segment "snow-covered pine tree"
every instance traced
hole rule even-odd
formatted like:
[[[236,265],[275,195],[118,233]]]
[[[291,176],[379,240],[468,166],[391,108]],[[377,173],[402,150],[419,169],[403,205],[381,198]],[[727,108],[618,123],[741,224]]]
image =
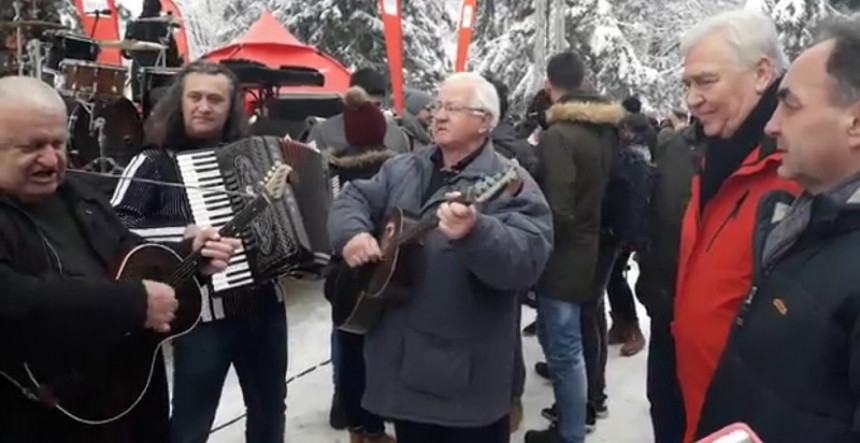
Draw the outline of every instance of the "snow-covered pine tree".
[[[282,20],[299,39],[338,59],[349,68],[370,67],[388,74],[388,63],[382,22],[377,0],[321,0],[314,2],[295,1],[270,6],[275,16]],[[405,81],[408,85],[429,90],[434,89],[443,76],[452,70],[452,62],[447,55],[442,42],[449,37],[454,26],[445,10],[445,5],[437,0],[403,0],[403,57]]]
[[[811,43],[814,37],[813,32],[819,21],[825,17],[826,11],[826,0],[779,0],[774,6],[771,14],[780,32],[780,38],[790,60],[795,58],[805,48]]]

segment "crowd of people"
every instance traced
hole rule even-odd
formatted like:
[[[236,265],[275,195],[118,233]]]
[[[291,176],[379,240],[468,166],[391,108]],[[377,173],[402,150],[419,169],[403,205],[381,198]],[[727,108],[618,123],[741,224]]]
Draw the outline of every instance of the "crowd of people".
[[[330,423],[347,431],[350,443],[503,443],[521,426],[526,367],[522,335],[536,334],[546,360],[534,364],[536,374],[552,381],[554,403],[546,405],[547,429],[526,431],[525,443],[581,443],[595,426],[626,426],[610,422],[606,370],[609,344],[621,344],[621,355],[632,357],[648,346],[647,375],[647,394],[655,443],[697,442],[735,423],[744,423],[764,442],[854,443],[860,439],[860,304],[851,256],[860,225],[860,22],[834,22],[823,28],[819,39],[791,63],[784,54],[771,18],[741,9],[710,17],[684,33],[680,46],[687,109],[662,109],[662,122],[646,113],[635,95],[620,101],[601,94],[586,82],[586,64],[574,50],[554,54],[545,66],[546,86],[534,97],[522,122],[509,117],[506,86],[489,75],[452,73],[435,92],[407,89],[405,113],[393,119],[385,110],[390,88],[385,76],[366,68],[354,71],[341,114],[313,126],[306,141],[319,148],[340,185],[327,220],[333,255],[325,277],[324,296],[335,305],[345,292],[364,289],[353,272],[392,260],[389,245],[381,241],[387,214],[398,209],[434,223],[417,243],[402,246],[388,299],[366,334],[332,327],[333,396]],[[174,379],[170,396],[164,362],[157,354],[149,384],[132,410],[106,423],[87,423],[62,408],[65,394],[35,380],[30,367],[61,373],[70,362],[83,370],[128,337],[146,331],[168,333],[179,309],[177,288],[150,279],[113,280],[115,260],[137,245],[176,235],[166,246],[180,257],[198,251],[206,259],[199,278],[223,271],[241,243],[195,224],[187,194],[180,188],[158,184],[179,182],[176,154],[192,149],[213,149],[249,137],[242,90],[234,74],[224,66],[197,60],[185,66],[147,117],[147,146],[128,164],[109,203],[66,171],[68,133],[65,101],[40,79],[10,76],[0,81],[0,442],[203,442],[208,440],[228,368],[236,368],[247,412],[246,439],[252,443],[285,441],[287,332],[284,289],[274,278],[224,293],[205,293],[199,325],[172,340]],[[515,170],[516,185],[479,205],[464,199],[467,188]],[[521,331],[523,306],[537,309],[537,322]],[[639,263],[639,277],[632,289],[626,278],[630,259]],[[636,299],[651,317],[648,335],[640,327]],[[611,326],[607,324],[605,298],[609,299]]]

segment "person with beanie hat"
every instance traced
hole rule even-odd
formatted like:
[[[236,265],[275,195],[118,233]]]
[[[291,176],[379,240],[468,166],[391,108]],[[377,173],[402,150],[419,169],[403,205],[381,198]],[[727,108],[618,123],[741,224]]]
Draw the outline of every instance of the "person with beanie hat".
[[[354,86],[344,96],[344,109],[343,113],[345,138],[349,147],[362,148],[372,146],[383,146],[385,134],[387,128],[385,117],[380,109],[370,101],[368,93],[362,87]]]
[[[369,94],[362,87],[354,86],[349,89],[344,97],[343,125],[345,137],[348,145],[338,152],[324,151],[332,175],[337,178],[342,188],[349,180],[368,179],[376,174],[384,162],[396,154],[384,146],[387,124],[383,112],[373,103]],[[386,434],[383,419],[365,410],[360,404],[364,393],[365,364],[363,355],[364,343],[363,336],[333,329],[339,348],[339,364],[334,367],[338,388],[338,399],[349,431],[350,443],[393,443],[394,439]],[[335,284],[341,272],[348,272],[348,268],[341,257],[332,257],[324,289],[325,296],[330,301],[336,299]]]
[[[415,89],[407,88],[405,92],[405,107],[408,112],[420,118],[425,125],[429,125],[429,119],[422,119],[422,111],[426,111],[425,113],[429,115],[429,107],[433,100],[432,96],[422,91]]]
[[[323,152],[340,153],[348,148],[350,144],[346,138],[345,132],[344,115],[339,114],[314,125],[310,130],[306,142]],[[384,105],[390,86],[386,76],[370,68],[362,68],[353,72],[350,79],[350,87],[359,87],[364,90],[370,103],[381,110]],[[386,128],[383,143],[385,147],[397,153],[410,152],[409,140],[403,130],[392,119],[385,119]],[[339,403],[339,389],[336,375],[333,380],[334,392],[329,419],[330,424],[334,429],[341,430],[346,428],[346,421],[343,411]],[[332,338],[332,364],[335,369],[332,374],[336,374],[340,359],[339,354],[340,345],[334,332]]]
[[[432,136],[429,131],[429,127],[432,121],[432,116],[429,109],[432,103],[433,99],[430,95],[416,89],[406,88],[405,93],[405,111],[403,116],[399,120],[401,127],[410,139],[412,150],[432,144]]]
[[[307,142],[322,151],[330,150],[336,153],[349,145],[346,139],[343,118],[343,113],[327,119],[313,126],[307,138]],[[381,109],[387,100],[387,96],[390,89],[388,80],[384,75],[370,68],[365,68],[355,71],[352,75],[350,81],[350,87],[358,86],[364,90],[372,104]],[[396,152],[407,152],[411,149],[406,135],[390,117],[386,122],[386,130],[384,138],[384,146]]]

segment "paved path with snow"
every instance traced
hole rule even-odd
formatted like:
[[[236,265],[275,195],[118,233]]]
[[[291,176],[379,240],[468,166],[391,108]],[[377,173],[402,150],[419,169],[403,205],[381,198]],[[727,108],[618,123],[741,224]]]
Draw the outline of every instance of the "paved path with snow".
[[[610,414],[608,418],[599,421],[597,430],[586,439],[590,443],[645,443],[653,441],[648,414],[648,405],[645,395],[645,374],[646,352],[627,358],[619,356],[618,345],[610,349],[607,373]],[[305,282],[289,282],[288,287],[290,292],[288,304],[289,340],[289,364],[288,377],[293,377],[327,360],[329,356],[330,313],[328,304],[321,295],[319,283]],[[346,433],[332,430],[327,424],[328,410],[332,394],[331,381],[331,366],[327,364],[298,378],[289,384],[287,422],[287,441],[291,443],[344,443],[348,441]],[[540,409],[552,404],[552,392],[548,382],[535,375],[531,368],[542,356],[536,338],[528,337],[523,340],[529,372],[524,400],[525,412],[524,430],[545,428],[548,422],[540,416]],[[215,425],[222,428],[212,434],[211,443],[244,443],[244,419],[235,420],[245,412],[241,392],[235,374],[232,369],[224,389]],[[534,316],[534,310],[525,309],[523,322],[530,322]],[[519,443],[523,441],[524,429],[513,436],[512,442]],[[648,322],[640,306],[643,330],[647,332]],[[631,274],[631,281],[635,281],[635,269]]]

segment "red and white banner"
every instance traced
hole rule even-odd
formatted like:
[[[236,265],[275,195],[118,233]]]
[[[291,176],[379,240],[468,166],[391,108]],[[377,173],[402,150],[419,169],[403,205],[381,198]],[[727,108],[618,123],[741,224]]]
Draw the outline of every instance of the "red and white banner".
[[[402,15],[401,0],[379,0],[382,14],[388,61],[394,98],[395,106],[398,115],[403,115],[404,104],[403,85],[402,39]]]
[[[81,18],[84,33],[95,40],[100,41],[115,41],[120,39],[119,30],[119,17],[116,5],[115,0],[75,0],[75,5]],[[124,65],[123,64],[119,49],[107,49],[103,48],[100,53],[98,59],[98,63],[120,66]],[[107,15],[103,13],[110,11]]]
[[[455,66],[455,71],[460,72],[465,71],[469,49],[473,32],[475,21],[477,4],[477,0],[463,0],[458,29],[458,37],[457,56]]]
[[[173,0],[161,0],[162,10],[163,14],[167,14],[170,13],[179,22],[180,27],[174,31],[174,37],[176,42],[179,55],[182,56],[186,64],[190,62],[190,58],[185,23],[182,19],[181,11]]]

